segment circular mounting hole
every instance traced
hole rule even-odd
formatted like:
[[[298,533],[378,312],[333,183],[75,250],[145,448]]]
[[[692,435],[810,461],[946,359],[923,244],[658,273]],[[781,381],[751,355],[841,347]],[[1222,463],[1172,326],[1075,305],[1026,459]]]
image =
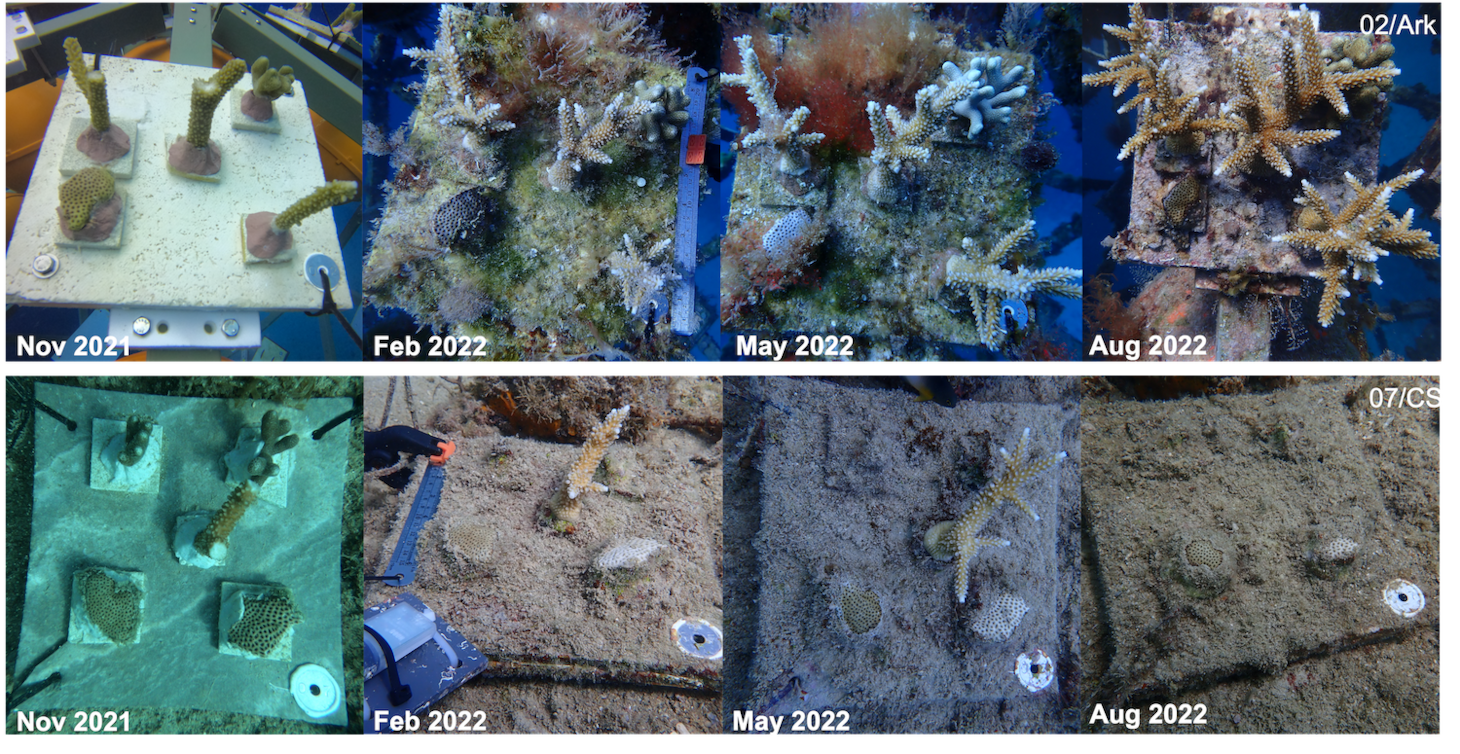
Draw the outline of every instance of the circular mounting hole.
[[[1398,599],[1403,602],[1407,602],[1409,598],[1407,594],[1402,592],[1397,594]]]
[[[692,637],[694,641],[697,645],[705,643],[706,639],[702,634],[696,634]]]
[[[156,327],[156,332],[160,334],[166,334],[169,330],[168,324],[164,322],[159,322]]]
[[[320,687],[316,684],[311,684],[309,688],[311,694],[315,696],[320,695],[321,691]]]
[[[205,334],[212,335],[215,331],[216,328],[212,322],[208,322],[203,325],[203,330]]]

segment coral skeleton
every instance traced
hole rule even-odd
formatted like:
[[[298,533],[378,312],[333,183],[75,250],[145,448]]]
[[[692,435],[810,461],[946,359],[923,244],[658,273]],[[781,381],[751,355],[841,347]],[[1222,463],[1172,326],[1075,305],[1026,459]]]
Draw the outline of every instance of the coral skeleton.
[[[1003,301],[1007,299],[1026,301],[1036,292],[1069,297],[1079,297],[1082,271],[1065,267],[1027,269],[1021,266],[1010,272],[1003,266],[1015,245],[1035,235],[1033,220],[1027,220],[986,252],[975,251],[972,239],[964,238],[962,244],[965,251],[971,252],[968,257],[955,253],[946,261],[944,284],[961,289],[966,293],[975,316],[978,344],[995,349],[1002,347],[1008,336],[1003,321]]]
[[[1014,503],[1036,521],[1041,520],[1032,505],[1019,494],[1019,487],[1067,456],[1064,451],[1035,460],[1028,460],[1030,428],[1025,428],[1018,444],[1012,454],[1001,447],[998,452],[1005,462],[1004,473],[981,491],[965,512],[954,521],[939,523],[929,530],[924,541],[926,549],[936,558],[955,560],[955,576],[954,591],[960,603],[965,601],[968,589],[969,571],[980,548],[1009,546],[1010,542],[1000,538],[980,536],[980,532],[997,510],[1005,503]]]
[[[1305,179],[1302,183],[1304,195],[1293,200],[1317,215],[1310,228],[1295,230],[1273,237],[1273,242],[1283,242],[1320,252],[1325,266],[1314,275],[1325,282],[1319,305],[1319,323],[1328,328],[1336,314],[1344,313],[1340,302],[1351,294],[1343,282],[1346,277],[1358,282],[1366,279],[1377,285],[1382,284],[1376,265],[1378,258],[1393,253],[1420,259],[1438,258],[1439,246],[1431,241],[1429,231],[1410,227],[1414,216],[1412,207],[1401,217],[1396,217],[1387,204],[1395,192],[1404,189],[1424,174],[1424,170],[1415,170],[1374,186],[1366,186],[1351,174],[1345,172],[1345,178],[1356,197],[1335,214],[1315,187]]]
[[[750,35],[746,34],[735,38],[739,49],[743,72],[736,74],[721,74],[721,85],[745,87],[757,113],[760,128],[741,139],[740,148],[745,149],[759,145],[769,145],[780,154],[779,171],[789,175],[802,175],[809,169],[809,157],[803,147],[820,143],[825,135],[820,133],[799,133],[810,113],[810,109],[802,105],[789,113],[782,112],[775,100],[774,88],[762,69]]]
[[[600,164],[610,164],[614,161],[601,148],[643,116],[653,111],[657,104],[642,100],[636,100],[627,106],[623,105],[625,95],[621,93],[611,101],[596,124],[591,124],[591,120],[582,106],[574,102],[571,111],[567,99],[560,99],[558,111],[559,123],[559,142],[555,161],[547,170],[548,183],[554,191],[568,191],[573,187],[576,175],[581,172],[584,160]]]

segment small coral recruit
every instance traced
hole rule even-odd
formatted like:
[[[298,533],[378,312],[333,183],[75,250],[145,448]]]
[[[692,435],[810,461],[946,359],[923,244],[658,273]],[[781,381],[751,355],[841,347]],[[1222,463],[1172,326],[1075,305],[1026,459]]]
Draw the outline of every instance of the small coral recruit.
[[[979,536],[980,531],[1003,504],[1011,502],[1017,505],[1036,521],[1041,520],[1032,505],[1020,495],[1018,488],[1035,476],[1050,468],[1067,455],[1064,451],[1035,460],[1027,459],[1030,429],[1026,427],[1012,455],[1002,447],[998,449],[1006,464],[1003,474],[982,490],[964,513],[954,521],[940,523],[931,528],[925,537],[924,544],[930,555],[940,559],[952,559],[956,562],[954,592],[961,604],[967,596],[970,569],[979,550],[985,547],[1008,546],[1010,541],[997,538]]]

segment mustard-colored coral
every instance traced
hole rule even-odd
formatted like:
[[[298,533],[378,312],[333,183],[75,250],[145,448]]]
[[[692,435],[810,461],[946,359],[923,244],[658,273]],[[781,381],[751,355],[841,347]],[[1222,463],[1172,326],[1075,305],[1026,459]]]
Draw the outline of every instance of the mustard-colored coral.
[[[256,96],[264,98],[271,101],[291,92],[295,79],[291,65],[276,69],[269,66],[269,61],[267,57],[259,57],[251,67],[251,74],[252,90]]]
[[[79,42],[73,37],[69,37],[62,41],[72,82],[82,93],[87,100],[90,108],[92,128],[99,133],[107,131],[111,127],[104,74],[98,70],[91,70],[86,64]]]
[[[135,584],[115,580],[101,568],[91,567],[78,572],[78,585],[82,593],[82,604],[88,618],[112,642],[118,644],[129,644],[135,642],[140,624],[142,593]]]
[[[228,642],[256,657],[267,657],[276,651],[289,631],[302,620],[302,614],[296,607],[291,594],[283,588],[276,588],[263,595],[246,595],[242,596],[243,614],[228,630]]]
[[[242,59],[232,59],[208,79],[197,79],[192,83],[191,106],[186,141],[195,148],[206,148],[209,144],[212,121],[217,105],[238,82],[247,70],[247,66]]]
[[[110,200],[115,194],[114,177],[105,167],[90,167],[79,171],[60,186],[61,211],[69,228],[73,231],[79,231],[87,225],[96,206]]]
[[[1302,183],[1304,195],[1294,200],[1317,217],[1309,219],[1310,228],[1289,231],[1271,239],[1320,252],[1325,266],[1314,275],[1325,283],[1320,301],[1319,322],[1325,327],[1330,325],[1335,315],[1342,313],[1341,301],[1351,294],[1342,281],[1351,277],[1355,282],[1367,279],[1375,284],[1382,284],[1376,265],[1378,258],[1393,253],[1420,259],[1438,258],[1439,246],[1432,241],[1428,231],[1411,227],[1414,211],[1411,207],[1402,217],[1396,217],[1388,206],[1389,199],[1423,175],[1424,170],[1415,170],[1374,186],[1366,186],[1348,172],[1344,177],[1356,196],[1335,214],[1314,186],[1305,179]]]
[[[356,197],[358,186],[354,181],[334,181],[316,189],[308,196],[297,201],[273,219],[272,227],[275,232],[284,232],[307,217],[330,207],[350,201]]]
[[[969,570],[980,549],[987,547],[1008,546],[1011,542],[998,538],[980,536],[980,532],[997,510],[1005,503],[1014,503],[1036,521],[1041,520],[1033,506],[1020,495],[1018,488],[1068,455],[1064,451],[1032,461],[1027,459],[1030,429],[1026,427],[1012,455],[1001,447],[999,452],[1005,462],[1004,473],[982,490],[964,513],[954,521],[937,524],[927,534],[923,543],[930,554],[940,559],[952,559],[956,562],[954,591],[960,603],[965,601],[968,589]]]
[[[194,539],[193,546],[200,555],[220,561],[226,554],[228,537],[248,508],[257,498],[248,482],[242,482],[234,488],[223,505],[214,515],[208,526],[198,533]]]
[[[1180,229],[1189,229],[1195,224],[1196,218],[1192,210],[1200,203],[1203,188],[1193,173],[1188,173],[1168,190],[1162,202],[1166,222],[1170,227]]]
[[[604,493],[609,489],[601,484],[593,482],[592,478],[610,444],[618,438],[623,421],[628,417],[630,406],[626,405],[612,411],[589,432],[579,457],[570,469],[567,484],[567,497],[575,500],[583,491],[592,489]]]

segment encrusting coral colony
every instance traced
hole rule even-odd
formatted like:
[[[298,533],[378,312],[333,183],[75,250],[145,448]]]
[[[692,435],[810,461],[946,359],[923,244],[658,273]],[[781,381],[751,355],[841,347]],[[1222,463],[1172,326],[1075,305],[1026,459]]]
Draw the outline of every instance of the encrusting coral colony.
[[[407,91],[415,106],[408,125],[389,135],[367,122],[365,151],[390,158],[395,176],[383,184],[384,211],[374,222],[364,277],[366,303],[405,310],[420,323],[457,335],[478,336],[486,343],[472,355],[495,359],[678,358],[683,350],[662,321],[669,309],[666,288],[676,277],[668,261],[658,261],[675,233],[679,136],[687,120],[686,61],[666,47],[644,6],[621,4],[486,5],[442,5],[437,12],[434,44],[404,50],[426,72],[425,81]]]
[[[1380,132],[1399,70],[1390,59],[1396,49],[1386,35],[1322,32],[1319,13],[1308,8],[1225,7],[1183,19],[1148,20],[1140,4],[1131,4],[1128,25],[1106,24],[1103,28],[1120,47],[1082,80],[1089,87],[1111,87],[1116,98],[1133,91],[1117,110],[1136,113],[1134,131],[1116,157],[1134,162],[1129,225],[1104,241],[1112,260],[1166,267],[1128,307],[1122,307],[1107,280],[1090,286],[1088,331],[1105,336],[1201,335],[1213,346],[1206,356],[1221,359],[1264,359],[1305,346],[1308,322],[1338,330],[1343,337],[1324,338],[1303,354],[1310,358],[1369,358],[1366,332],[1385,316],[1370,302],[1346,309],[1340,303],[1380,283],[1376,260],[1391,253],[1424,260],[1438,258],[1428,230],[1414,227],[1414,210],[1397,217],[1390,206],[1397,193],[1426,178],[1424,170],[1407,166],[1391,180],[1378,181]]]
[[[1059,62],[1059,48],[1078,45],[1079,12],[1053,6],[1011,5],[1001,20],[982,8],[961,17],[943,8],[898,4],[766,6],[757,16],[727,18],[722,84],[740,119],[736,172],[721,267],[721,320],[726,329],[846,334],[859,337],[858,358],[947,356],[946,344],[973,345],[1016,358],[1052,358],[1073,346],[1052,321],[1063,307],[1055,297],[1074,297],[1082,274],[1077,268],[1045,268],[1042,242],[1012,251],[1015,242],[1034,237],[1031,216],[1041,201],[1039,176],[1059,160],[1043,124],[1056,99],[1038,89],[1043,75],[1073,81],[1073,70]],[[989,254],[950,263],[947,238],[965,238],[965,249],[997,249]],[[1078,225],[1056,228],[1056,252],[1079,236]]]

